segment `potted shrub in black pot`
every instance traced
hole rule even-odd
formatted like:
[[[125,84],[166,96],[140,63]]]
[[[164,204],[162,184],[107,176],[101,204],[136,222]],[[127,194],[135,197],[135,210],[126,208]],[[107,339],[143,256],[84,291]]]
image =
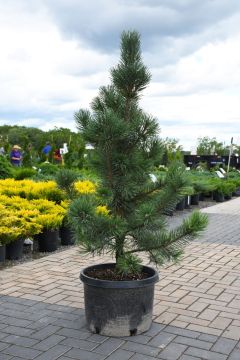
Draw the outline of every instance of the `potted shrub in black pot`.
[[[194,190],[192,195],[191,196],[191,205],[198,205],[199,203],[199,201],[204,201],[204,194],[208,192],[211,192],[213,189],[214,188],[212,184],[209,184],[208,180],[206,179],[204,179],[204,175],[202,176],[196,176],[192,178],[192,185]]]
[[[225,198],[224,197],[224,183],[222,179],[216,179],[215,183],[215,187],[216,186],[214,191],[213,192],[213,200],[215,200],[217,202],[224,202]]]
[[[92,111],[81,110],[75,114],[77,125],[85,141],[93,145],[92,165],[99,175],[98,194],[83,195],[72,202],[69,209],[69,218],[77,241],[84,250],[93,254],[111,253],[114,258],[112,263],[89,266],[81,271],[80,277],[84,285],[85,309],[87,325],[92,332],[104,335],[117,336],[136,335],[148,330],[151,324],[154,292],[154,285],[158,280],[158,272],[151,267],[141,265],[141,259],[136,254],[148,254],[150,261],[158,266],[168,261],[178,259],[182,252],[184,245],[206,227],[207,219],[205,215],[195,212],[176,229],[168,231],[164,213],[174,209],[185,189],[186,182],[184,166],[178,163],[170,166],[165,178],[153,183],[149,176],[157,160],[161,158],[162,151],[158,133],[159,129],[157,120],[143,111],[139,105],[139,98],[150,80],[150,75],[141,58],[139,33],[133,32],[123,32],[121,39],[121,58],[119,64],[111,70],[111,85],[100,89],[99,96],[92,101]]]
[[[225,181],[223,185],[223,192],[225,200],[229,200],[233,198],[232,197],[236,190],[236,185],[231,181]]]
[[[63,168],[58,171],[58,172],[55,177],[55,180],[57,184],[58,188],[65,192],[66,196],[68,200],[69,201],[75,197],[76,197],[77,193],[74,187],[74,184],[76,180],[77,180],[79,176],[76,171],[75,171],[71,169]],[[61,245],[73,245],[74,241],[71,229],[69,224],[68,223],[68,219],[65,215],[61,226],[59,229],[59,233],[61,241]],[[65,205],[67,205],[67,201],[65,201]],[[62,202],[62,206],[64,205]]]
[[[25,211],[25,209],[19,209],[18,199],[21,199],[16,197],[16,205],[12,199],[12,198],[5,197],[5,199],[1,199],[2,203],[0,207],[0,262],[4,262],[5,259],[10,260],[20,260],[23,256],[23,251],[24,239],[31,237],[37,234],[41,231],[41,226],[35,222],[33,218],[35,214],[34,211],[29,210]]]
[[[62,206],[54,203],[54,202],[42,199],[34,200],[33,202],[39,210],[39,214],[36,221],[40,225],[42,229],[40,233],[34,237],[34,241],[38,243],[37,250],[41,252],[52,252],[57,250],[60,244],[59,229],[62,225],[63,221],[67,211],[64,202],[62,202]]]
[[[34,237],[35,242],[37,239],[38,243],[38,251],[41,252],[52,252],[57,250],[60,244],[59,229],[61,225],[63,220],[63,216],[53,215],[53,216],[49,214],[45,215],[41,215],[38,220],[39,224],[41,224],[43,228],[41,233],[40,233]]]

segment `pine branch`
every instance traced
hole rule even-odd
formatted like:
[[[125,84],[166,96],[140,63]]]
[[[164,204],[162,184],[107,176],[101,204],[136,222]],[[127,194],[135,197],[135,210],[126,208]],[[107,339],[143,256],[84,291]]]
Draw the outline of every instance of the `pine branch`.
[[[159,234],[155,239],[154,244],[146,241],[146,245],[132,250],[127,251],[127,253],[146,252],[151,252],[156,250],[160,253],[168,252],[170,253],[180,249],[185,245],[191,240],[200,234],[206,227],[208,222],[208,218],[205,214],[194,212],[189,218],[184,220],[181,226],[167,233],[165,232]],[[152,234],[152,241],[154,238],[154,234]]]

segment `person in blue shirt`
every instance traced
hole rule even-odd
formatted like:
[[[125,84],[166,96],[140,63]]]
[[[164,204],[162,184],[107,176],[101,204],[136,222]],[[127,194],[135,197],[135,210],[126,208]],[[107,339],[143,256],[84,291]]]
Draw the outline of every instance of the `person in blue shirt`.
[[[22,166],[21,165],[22,157],[21,150],[20,152],[21,148],[21,147],[17,146],[19,145],[14,145],[12,148],[10,155],[10,160],[12,165],[18,167]]]
[[[49,153],[51,152],[52,148],[52,147],[49,142],[47,142],[42,151],[43,153],[46,157],[46,161],[48,161]]]

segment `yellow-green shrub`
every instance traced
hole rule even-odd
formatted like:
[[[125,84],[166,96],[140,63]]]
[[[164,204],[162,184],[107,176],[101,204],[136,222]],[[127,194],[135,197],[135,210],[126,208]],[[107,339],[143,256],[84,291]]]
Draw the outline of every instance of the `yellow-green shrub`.
[[[84,181],[79,181],[75,182],[74,186],[78,193],[81,194],[95,193],[96,191],[96,184],[88,180],[82,180]]]
[[[44,229],[55,229],[60,226],[66,213],[66,208],[63,207],[45,199],[28,200],[17,196],[9,197],[5,195],[0,195],[0,243],[4,244],[15,240],[21,238],[31,237],[39,233]]]

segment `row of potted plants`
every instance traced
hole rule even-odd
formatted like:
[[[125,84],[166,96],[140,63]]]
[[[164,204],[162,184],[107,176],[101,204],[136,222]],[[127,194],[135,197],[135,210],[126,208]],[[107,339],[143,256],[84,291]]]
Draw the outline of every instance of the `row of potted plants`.
[[[53,202],[45,199],[37,199],[29,200],[16,196],[11,197],[4,195],[0,195],[0,239],[2,258],[4,261],[4,254],[5,250],[7,259],[16,259],[21,257],[24,240],[28,238],[34,238],[34,236],[47,231],[51,232],[56,230],[61,226],[66,215],[66,206],[63,202],[61,206]]]
[[[64,190],[59,188],[56,181],[41,181],[37,182],[32,180],[27,179],[23,180],[16,180],[11,178],[7,178],[9,179],[0,180],[0,195],[6,195],[10,197],[17,196],[31,200],[32,199],[45,199],[53,201],[59,203],[63,200],[67,198],[67,194]],[[96,185],[92,182],[88,180],[79,180],[75,179],[74,183],[74,187],[77,194],[91,193],[96,191]]]
[[[190,205],[198,205],[199,201],[203,201],[207,198],[211,198],[217,202],[222,202],[226,200],[230,200],[234,196],[240,196],[240,177],[238,172],[232,171],[227,178],[220,179],[216,177],[214,173],[207,172],[203,173],[194,172],[194,171],[189,173],[189,183],[190,185],[187,191],[183,194],[182,200],[176,205],[176,210],[182,210]]]
[[[28,238],[32,239],[37,244],[36,248],[41,252],[51,252],[56,250],[60,245],[69,245],[73,244],[73,237],[67,219],[67,212],[69,204],[67,193],[64,189],[59,189],[54,181],[42,182],[37,183],[31,180],[16,181],[12,179],[0,180],[0,262],[4,262],[5,258],[12,260],[21,258],[22,254],[24,240]],[[84,181],[76,181],[73,185],[75,190],[76,196],[80,196],[84,194],[93,194],[96,190],[96,185],[90,181],[86,180]],[[45,198],[57,193],[62,195],[54,202]],[[105,206],[100,206],[95,210],[99,213],[107,214],[108,212]],[[61,197],[65,199],[60,201]]]

